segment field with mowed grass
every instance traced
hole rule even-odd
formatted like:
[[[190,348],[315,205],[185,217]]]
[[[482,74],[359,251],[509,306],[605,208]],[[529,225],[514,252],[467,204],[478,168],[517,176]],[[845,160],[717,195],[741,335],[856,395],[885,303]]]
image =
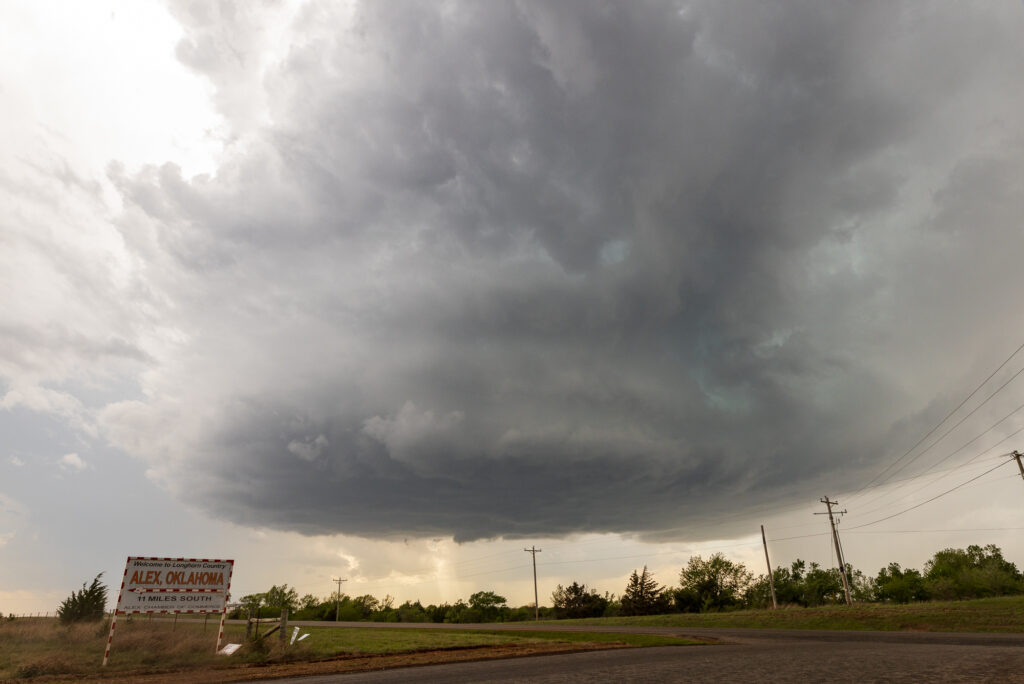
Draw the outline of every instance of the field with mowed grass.
[[[479,630],[435,630],[364,628],[304,627],[300,629],[310,637],[289,647],[282,644],[275,633],[258,643],[248,644],[231,657],[213,654],[218,623],[212,618],[206,628],[199,620],[127,620],[123,617],[118,620],[109,666],[100,667],[110,621],[61,626],[55,619],[33,618],[0,621],[0,680],[42,678],[48,681],[66,681],[103,676],[122,678],[174,672],[187,673],[190,680],[200,672],[220,672],[215,678],[226,682],[235,670],[268,666],[345,659],[353,661],[379,660],[362,668],[404,665],[401,654],[419,654],[418,664],[431,659],[431,654],[442,654],[445,661],[459,659],[458,653],[465,653],[467,658],[506,657],[536,653],[612,647],[682,645],[694,642],[678,638],[628,634],[557,633],[540,630],[526,633]],[[244,625],[227,625],[224,643],[244,642]]]
[[[584,624],[724,628],[765,628],[851,630],[965,632],[1024,632],[1024,595],[961,601],[941,601],[904,604],[873,604],[857,603],[852,606],[798,607],[783,607],[778,610],[745,610],[714,613],[680,613],[666,615],[568,620],[564,623]]]

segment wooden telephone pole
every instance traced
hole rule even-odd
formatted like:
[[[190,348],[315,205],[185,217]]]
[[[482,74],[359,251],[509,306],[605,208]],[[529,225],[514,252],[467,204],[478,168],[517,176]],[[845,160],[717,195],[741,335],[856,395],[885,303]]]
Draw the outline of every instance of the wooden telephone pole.
[[[342,582],[347,581],[347,579],[336,578],[332,578],[333,582],[337,583],[338,587],[336,597],[336,622],[339,621],[340,609],[341,585]]]
[[[843,556],[834,518],[833,513],[832,506],[838,505],[839,501],[831,501],[827,496],[819,500],[826,505],[834,544],[839,563],[840,573],[844,588],[846,605],[852,605],[849,583],[846,570],[845,560]],[[846,514],[845,510],[836,512],[839,514]],[[826,513],[814,513],[817,515]]]
[[[1011,453],[1018,465],[1021,473],[1022,478],[1024,478],[1024,463],[1022,463],[1022,457],[1024,457],[1024,454],[1022,454],[1016,450]]]
[[[770,563],[766,541],[764,526],[761,524],[761,533],[767,566],[773,609],[778,609],[778,605],[776,595],[772,568]]]
[[[533,564],[533,575],[535,595],[535,621],[539,621],[539,604],[537,588],[536,561],[536,553],[541,552],[541,549],[537,549],[533,546],[528,549],[523,550],[532,554]]]

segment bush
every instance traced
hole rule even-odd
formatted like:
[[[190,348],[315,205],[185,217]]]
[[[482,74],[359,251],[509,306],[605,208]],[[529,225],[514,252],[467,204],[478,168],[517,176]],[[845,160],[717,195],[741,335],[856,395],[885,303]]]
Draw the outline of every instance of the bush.
[[[87,588],[84,582],[80,591],[72,591],[71,595],[61,603],[57,611],[57,615],[62,624],[69,624],[81,621],[98,620],[103,618],[105,610],[107,595],[107,587],[100,583],[101,571]]]

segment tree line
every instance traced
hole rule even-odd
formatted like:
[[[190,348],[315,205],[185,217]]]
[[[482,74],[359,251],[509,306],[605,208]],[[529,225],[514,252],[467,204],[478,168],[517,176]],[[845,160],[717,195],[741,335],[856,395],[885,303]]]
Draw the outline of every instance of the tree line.
[[[547,619],[601,617],[766,608],[772,605],[768,574],[756,576],[743,565],[717,553],[706,559],[697,554],[680,570],[678,586],[662,586],[645,566],[631,573],[621,594],[602,593],[575,581],[567,586],[558,585],[551,595],[551,606],[540,606],[540,617]],[[935,553],[922,570],[904,568],[893,562],[871,577],[848,565],[846,569],[854,601],[900,603],[915,601],[968,599],[1024,593],[1024,577],[1014,563],[1006,560],[996,545],[969,546],[965,549],[946,548]],[[371,595],[317,597],[311,594],[299,597],[297,591],[286,584],[272,587],[266,592],[245,596],[231,617],[271,615],[285,608],[298,620],[461,623],[523,621],[535,618],[533,604],[510,608],[505,598],[490,590],[476,592],[466,601],[423,606],[420,601],[407,601],[397,606],[391,595],[378,599]],[[825,568],[798,558],[787,567],[777,566],[772,572],[778,604],[809,607],[844,603],[843,583],[838,568]]]

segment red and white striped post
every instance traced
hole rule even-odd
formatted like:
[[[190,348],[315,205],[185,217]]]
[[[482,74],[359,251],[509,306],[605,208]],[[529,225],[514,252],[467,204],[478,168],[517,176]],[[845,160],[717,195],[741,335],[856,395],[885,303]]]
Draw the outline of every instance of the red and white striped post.
[[[227,604],[230,592],[231,583],[233,572],[233,559],[229,567],[227,585],[225,590],[224,605],[221,617],[216,646],[215,653],[217,653],[221,650],[227,609]]]
[[[117,615],[117,611],[115,610],[112,617],[108,638],[102,663],[102,666],[107,666],[116,624]]]
[[[225,622],[227,610],[226,604],[222,612],[219,629],[215,651],[216,654],[221,650],[224,631]]]
[[[128,561],[126,565],[117,601],[112,616],[111,624],[102,664],[105,667],[108,663],[117,618],[118,608],[120,607],[128,570]],[[128,559],[130,563],[130,556]]]

